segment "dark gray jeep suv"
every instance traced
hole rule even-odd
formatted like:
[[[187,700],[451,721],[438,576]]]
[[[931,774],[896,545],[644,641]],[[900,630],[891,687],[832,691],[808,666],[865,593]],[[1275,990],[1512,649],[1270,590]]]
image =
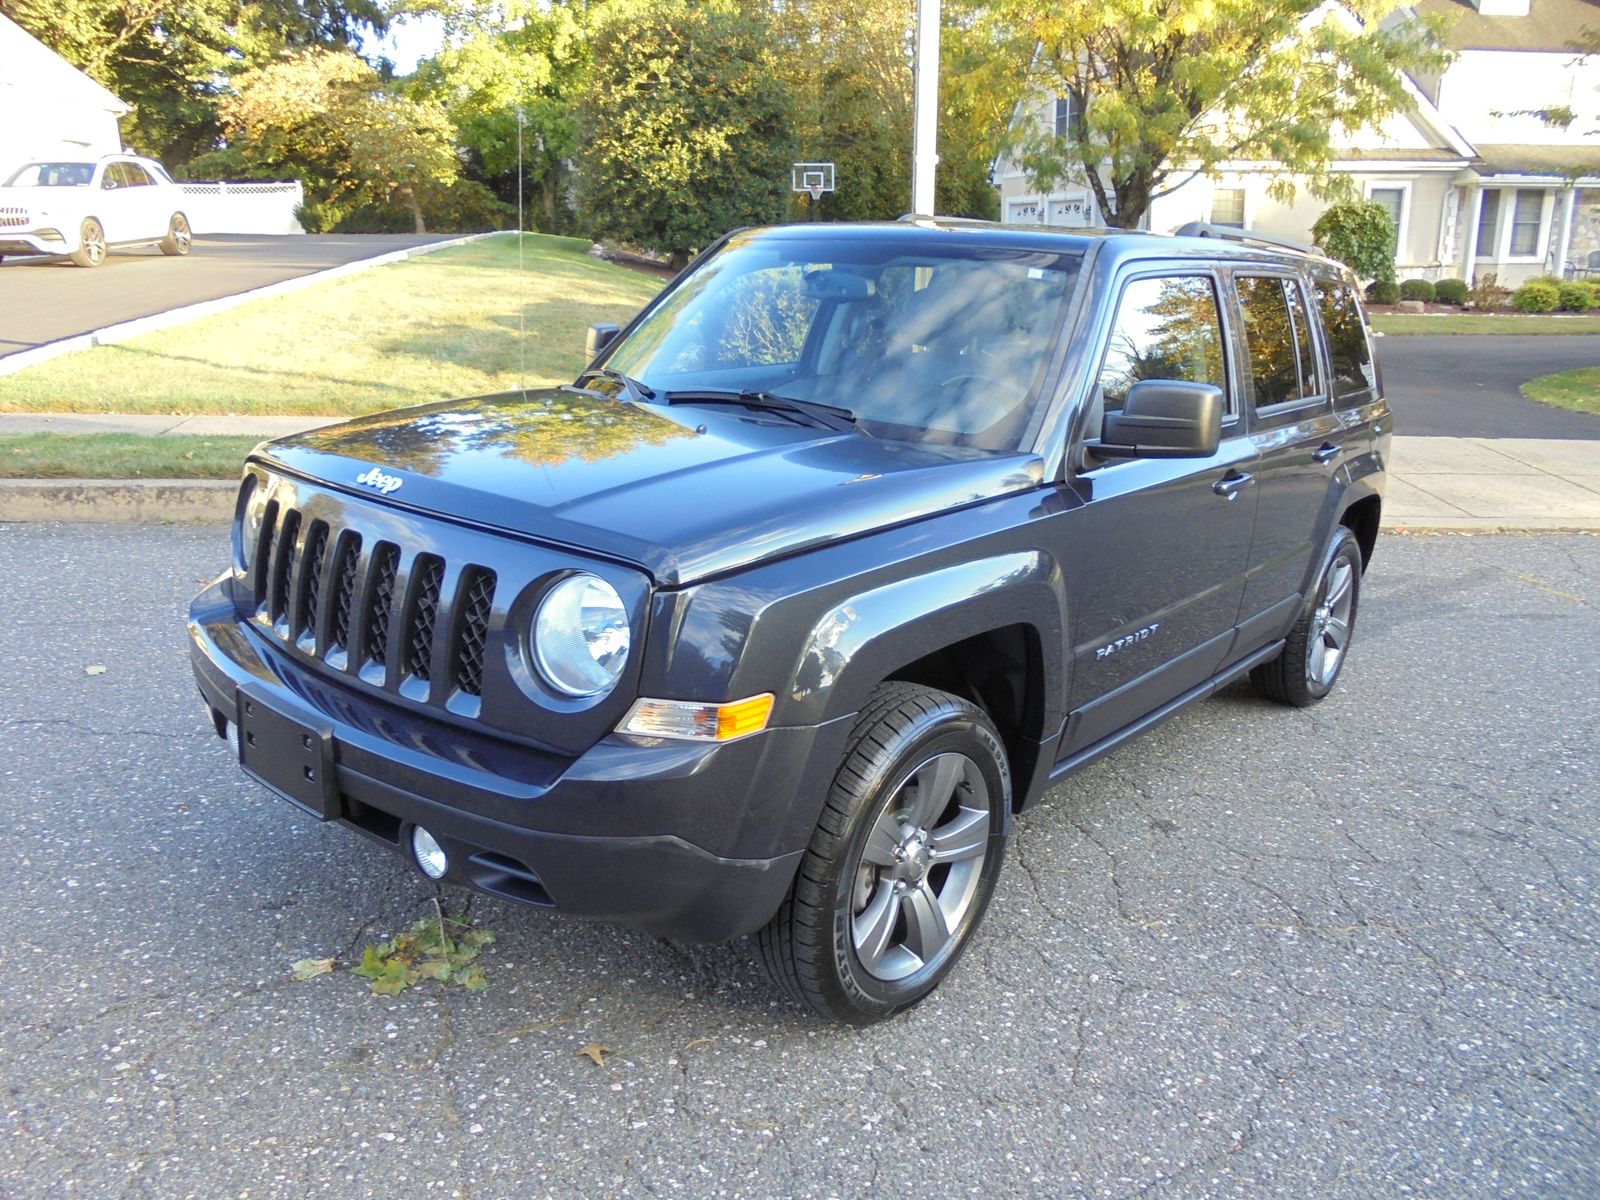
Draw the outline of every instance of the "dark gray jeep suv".
[[[531,905],[700,941],[754,934],[775,981],[821,1014],[863,1024],[924,998],[950,969],[990,902],[1011,821],[1070,773],[1247,672],[1276,700],[1306,706],[1330,692],[1346,659],[1363,571],[1375,547],[1391,427],[1353,278],[1333,261],[1252,241],[913,221],[741,231],[718,242],[624,329],[591,330],[592,365],[571,385],[392,412],[260,446],[245,467],[229,569],[194,601],[189,626],[200,693],[246,771],[304,809],[404,851],[426,875]]]

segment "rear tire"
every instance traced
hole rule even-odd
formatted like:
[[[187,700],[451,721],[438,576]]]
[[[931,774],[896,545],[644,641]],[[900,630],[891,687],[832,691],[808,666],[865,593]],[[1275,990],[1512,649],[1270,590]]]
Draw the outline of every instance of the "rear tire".
[[[1279,656],[1253,669],[1251,679],[1268,698],[1296,707],[1306,707],[1326,697],[1337,681],[1347,655],[1357,612],[1363,559],[1357,539],[1349,528],[1341,526],[1326,554],[1316,584],[1308,596]]]
[[[192,244],[192,233],[185,215],[181,213],[176,213],[170,218],[168,235],[159,243],[162,253],[169,256],[182,256],[188,253]]]
[[[924,999],[948,973],[982,919],[1001,868],[1011,806],[1010,776],[1004,745],[984,712],[956,696],[913,684],[893,683],[877,688],[863,709],[788,897],[768,926],[756,935],[764,965],[778,987],[822,1016],[858,1026],[879,1021]]]
[[[86,218],[80,229],[80,247],[69,255],[71,261],[78,266],[88,268],[97,267],[105,260],[107,249],[103,228],[95,218]]]

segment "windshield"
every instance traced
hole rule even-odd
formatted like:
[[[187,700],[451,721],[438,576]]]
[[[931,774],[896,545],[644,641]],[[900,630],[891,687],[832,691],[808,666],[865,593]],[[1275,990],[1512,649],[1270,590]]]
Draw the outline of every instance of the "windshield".
[[[94,172],[94,164],[82,162],[43,162],[27,164],[11,176],[4,186],[25,187],[87,187],[91,182]]]
[[[802,238],[750,235],[737,238],[685,280],[603,361],[658,392],[755,391],[845,408],[874,436],[1001,450],[1015,449],[1029,423],[1049,344],[1066,306],[1081,260],[1078,254],[953,244],[949,238]]]

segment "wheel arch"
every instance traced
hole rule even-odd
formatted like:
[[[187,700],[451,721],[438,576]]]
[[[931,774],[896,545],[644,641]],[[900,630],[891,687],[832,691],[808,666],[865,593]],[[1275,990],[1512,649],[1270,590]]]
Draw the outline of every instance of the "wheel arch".
[[[1363,574],[1371,562],[1381,522],[1382,501],[1378,494],[1372,493],[1363,496],[1346,505],[1340,517],[1339,524],[1350,529],[1356,538],[1361,551]]]

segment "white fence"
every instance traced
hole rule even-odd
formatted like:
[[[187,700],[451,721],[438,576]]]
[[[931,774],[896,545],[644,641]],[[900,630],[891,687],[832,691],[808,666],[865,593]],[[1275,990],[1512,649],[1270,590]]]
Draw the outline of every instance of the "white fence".
[[[186,214],[195,234],[302,234],[304,230],[296,218],[294,209],[304,201],[301,182],[220,182],[182,182],[180,186],[187,197]]]

